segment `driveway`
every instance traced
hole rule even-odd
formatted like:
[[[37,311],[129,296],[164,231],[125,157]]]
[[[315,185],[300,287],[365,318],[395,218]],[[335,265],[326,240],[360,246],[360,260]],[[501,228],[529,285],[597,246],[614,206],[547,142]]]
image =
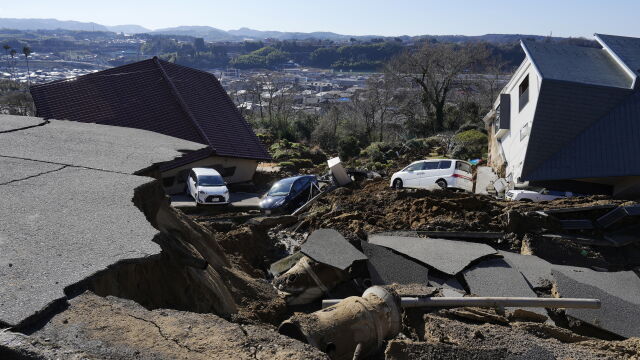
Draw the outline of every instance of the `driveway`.
[[[236,209],[258,209],[259,207],[260,196],[255,193],[235,192],[230,194],[230,202],[229,207]],[[171,196],[171,205],[177,208],[186,209],[191,208],[195,208],[196,206],[194,199],[190,196],[185,194],[176,194]],[[207,206],[207,208],[215,208],[216,204],[215,205]]]

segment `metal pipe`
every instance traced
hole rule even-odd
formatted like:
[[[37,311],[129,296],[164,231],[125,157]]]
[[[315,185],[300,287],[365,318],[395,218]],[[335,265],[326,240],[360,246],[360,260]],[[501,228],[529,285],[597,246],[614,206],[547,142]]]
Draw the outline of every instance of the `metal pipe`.
[[[601,305],[601,301],[597,299],[575,298],[546,298],[524,297],[401,297],[401,307],[406,308],[429,307],[531,307],[554,308],[572,308],[599,309]],[[322,301],[322,309],[339,303],[342,299],[329,299]]]

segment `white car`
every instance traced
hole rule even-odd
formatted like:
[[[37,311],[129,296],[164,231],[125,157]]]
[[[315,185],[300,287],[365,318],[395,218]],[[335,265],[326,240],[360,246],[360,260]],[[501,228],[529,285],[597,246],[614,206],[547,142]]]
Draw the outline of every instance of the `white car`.
[[[575,196],[572,192],[556,192],[545,190],[539,192],[530,190],[508,190],[505,194],[505,199],[507,200],[516,201],[531,202],[548,201],[560,198],[569,197]]]
[[[449,188],[460,189],[471,192],[473,191],[473,177],[471,164],[465,161],[452,159],[438,159],[436,160],[424,160],[413,162],[402,170],[393,174],[390,185],[395,188],[430,188],[434,185],[438,185],[442,188]]]
[[[187,180],[187,192],[194,198],[196,205],[207,204],[229,204],[229,191],[223,178],[218,171],[210,168],[193,168],[189,173]]]

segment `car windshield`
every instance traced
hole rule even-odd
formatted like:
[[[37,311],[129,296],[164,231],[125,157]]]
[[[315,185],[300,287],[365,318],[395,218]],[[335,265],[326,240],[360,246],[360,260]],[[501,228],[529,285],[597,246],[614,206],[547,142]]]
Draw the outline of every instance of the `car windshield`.
[[[198,186],[221,186],[225,185],[223,178],[219,175],[202,175],[198,177]]]
[[[290,178],[289,179],[285,179],[278,182],[274,184],[268,193],[268,196],[283,196],[288,195],[295,180],[296,179]]]

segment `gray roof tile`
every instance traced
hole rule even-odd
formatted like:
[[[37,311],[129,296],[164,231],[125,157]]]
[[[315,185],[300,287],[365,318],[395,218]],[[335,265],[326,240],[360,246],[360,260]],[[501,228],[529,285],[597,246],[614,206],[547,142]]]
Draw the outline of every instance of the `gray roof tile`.
[[[632,80],[614,59],[609,56],[605,50],[598,48],[584,47],[564,44],[523,41],[524,46],[544,78],[549,79],[568,81],[587,84],[624,88],[631,88]]]

